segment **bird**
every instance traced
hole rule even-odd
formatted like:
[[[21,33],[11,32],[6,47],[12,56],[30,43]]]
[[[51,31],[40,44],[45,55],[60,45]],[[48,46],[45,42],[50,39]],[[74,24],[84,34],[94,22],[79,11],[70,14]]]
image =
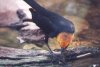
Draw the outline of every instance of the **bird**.
[[[75,30],[75,27],[73,23],[67,19],[66,19],[62,16],[49,10],[48,10],[45,8],[39,5],[36,1],[32,0],[24,0],[27,4],[31,6],[32,8],[29,9],[30,13],[31,11],[32,16],[32,20],[35,24],[36,22],[36,25],[40,27],[41,31],[42,29],[43,31],[44,32],[46,36],[45,37],[45,42],[47,46],[48,47],[51,54],[53,54],[53,52],[48,44],[48,40],[49,38],[53,38],[56,37],[56,40],[59,44],[61,48],[61,53],[63,53],[69,45],[73,39]]]

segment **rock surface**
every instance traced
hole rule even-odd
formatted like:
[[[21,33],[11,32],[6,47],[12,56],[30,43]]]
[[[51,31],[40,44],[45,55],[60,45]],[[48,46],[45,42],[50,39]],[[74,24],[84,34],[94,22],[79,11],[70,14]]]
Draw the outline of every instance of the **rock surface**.
[[[60,58],[57,60],[56,58],[56,60],[52,60],[52,56],[51,55],[48,51],[44,50],[33,50],[35,49],[31,50],[16,49],[14,48],[0,47],[0,67],[1,65],[4,66],[17,66],[21,65],[19,66],[23,65],[27,65],[32,66],[30,65],[34,66],[37,65],[41,65],[41,64],[46,66],[47,65],[53,64],[56,65],[56,64],[60,65],[61,62],[59,60],[60,59],[62,59],[63,58],[59,51],[55,52],[54,50],[54,54],[58,57]],[[89,58],[98,57],[99,60],[100,58],[100,49],[96,48],[87,47],[89,48],[83,47],[77,47],[79,48],[71,49],[67,50],[67,52],[65,52],[65,58],[66,60],[65,65],[68,65],[68,62],[75,61],[77,62],[77,59],[86,58],[84,57]]]

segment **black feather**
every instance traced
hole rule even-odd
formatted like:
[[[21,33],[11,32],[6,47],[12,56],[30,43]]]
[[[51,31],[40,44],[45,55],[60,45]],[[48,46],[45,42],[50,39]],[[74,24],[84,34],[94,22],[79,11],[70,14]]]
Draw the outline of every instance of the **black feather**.
[[[61,32],[74,33],[75,31],[75,30],[74,26],[72,22],[57,14],[53,12],[49,11],[41,6],[33,0],[23,0],[30,5],[34,10],[35,8],[35,14],[34,12],[30,10],[32,14],[33,20],[36,24],[36,22],[34,21],[38,21],[38,24],[37,24],[40,28],[40,25],[42,29],[43,27],[43,30],[48,31],[46,30],[50,31],[50,34],[54,33],[52,34],[57,34]]]

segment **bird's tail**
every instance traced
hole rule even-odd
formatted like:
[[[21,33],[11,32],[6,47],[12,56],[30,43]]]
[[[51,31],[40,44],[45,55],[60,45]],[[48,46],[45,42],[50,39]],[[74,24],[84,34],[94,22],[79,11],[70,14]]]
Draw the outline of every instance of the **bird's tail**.
[[[39,13],[44,14],[46,14],[48,11],[37,3],[36,1],[32,0],[23,0],[28,4]]]

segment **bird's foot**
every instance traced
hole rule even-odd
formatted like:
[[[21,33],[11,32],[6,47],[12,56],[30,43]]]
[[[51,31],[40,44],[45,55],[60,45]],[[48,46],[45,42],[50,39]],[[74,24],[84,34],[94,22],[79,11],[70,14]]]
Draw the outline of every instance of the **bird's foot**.
[[[49,53],[51,54],[51,57],[52,63],[55,63],[59,64],[57,63],[61,64],[65,64],[65,59],[61,56],[60,58],[60,56],[53,53]],[[62,60],[62,58],[63,58],[63,59]]]

